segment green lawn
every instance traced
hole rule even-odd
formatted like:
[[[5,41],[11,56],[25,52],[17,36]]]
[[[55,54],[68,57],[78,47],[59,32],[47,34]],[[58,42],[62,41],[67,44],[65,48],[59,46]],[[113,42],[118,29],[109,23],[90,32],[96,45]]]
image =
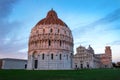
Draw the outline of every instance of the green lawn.
[[[120,80],[120,69],[95,69],[87,70],[83,69],[85,70],[0,70],[0,80]]]

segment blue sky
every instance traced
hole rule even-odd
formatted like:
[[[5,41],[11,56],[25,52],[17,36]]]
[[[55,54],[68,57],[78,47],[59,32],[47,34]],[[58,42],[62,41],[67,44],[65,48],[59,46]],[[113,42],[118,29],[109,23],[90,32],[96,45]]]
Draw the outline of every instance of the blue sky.
[[[87,47],[90,45],[94,48],[96,54],[99,53],[104,53],[105,46],[111,46],[111,47],[113,54],[113,62],[120,61],[120,0],[0,0],[0,58],[7,58],[5,57],[14,58],[18,58],[27,59],[27,57],[28,41],[31,29],[33,28],[38,21],[45,17],[46,17],[47,12],[53,8],[57,13],[59,18],[63,20],[69,27],[72,31],[72,32],[74,39],[74,55],[76,52],[76,48],[80,45]]]

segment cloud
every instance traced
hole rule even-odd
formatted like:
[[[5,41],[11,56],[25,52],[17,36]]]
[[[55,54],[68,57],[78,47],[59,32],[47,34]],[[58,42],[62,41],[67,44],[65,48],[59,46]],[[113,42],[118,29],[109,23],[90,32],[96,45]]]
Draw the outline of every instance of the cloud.
[[[13,52],[15,53],[4,54],[0,54],[0,58],[10,58],[23,59],[27,59],[27,53],[26,55],[27,51],[26,53],[24,52]]]
[[[10,33],[15,27],[16,29],[16,24],[17,26],[18,27],[21,23],[17,21],[11,22],[9,22],[9,15],[11,14],[13,7],[13,5],[17,3],[19,1],[17,0],[0,0],[0,39],[3,38],[5,38],[8,33],[9,35],[9,31]]]
[[[17,38],[18,34],[17,36],[19,30],[20,30],[21,25],[22,27],[22,23],[18,21],[16,21],[10,22],[9,20],[9,16],[10,16],[15,5],[16,4],[18,3],[18,0],[0,0],[0,56],[8,56],[14,54],[18,55],[19,52],[18,51],[23,49],[27,47],[26,42],[27,44],[27,40],[25,40],[26,38],[25,39],[21,38],[22,39],[17,39],[18,37]]]
[[[82,26],[81,28],[81,25],[79,29],[79,27],[74,29],[73,32],[75,33],[79,32],[83,33],[88,32],[92,30],[92,31],[95,30],[95,29],[100,27],[103,31],[104,28],[107,32],[107,30],[111,30],[115,29],[113,30],[120,29],[119,25],[120,25],[119,23],[118,25],[119,21],[116,25],[118,26],[110,27],[109,23],[110,25],[112,23],[120,20],[120,8],[119,8],[115,10],[104,17],[95,21],[91,23],[86,25],[87,26]],[[109,25],[109,26],[108,27],[108,25]],[[101,28],[101,26],[102,26],[102,27]],[[107,27],[107,28],[106,29],[106,27]]]
[[[111,45],[120,45],[120,40],[118,40],[114,41],[106,44]]]
[[[108,44],[108,42],[116,40],[114,37],[115,36],[118,36],[119,38],[118,31],[116,30],[120,30],[120,22],[119,24],[120,18],[120,9],[118,9],[114,11],[106,16],[91,23],[85,26],[81,26],[73,30],[73,34],[75,41],[74,41],[76,46],[78,44],[84,45],[85,45],[85,46],[90,44],[94,46],[96,43],[97,45],[97,46],[102,44],[103,45],[107,44],[108,45],[118,45],[119,41],[112,42]],[[84,43],[82,43],[80,42],[83,41],[88,41]],[[107,38],[104,40],[102,39]],[[113,35],[114,33],[114,36]]]
[[[11,14],[13,4],[14,4],[18,1],[16,0],[0,0],[0,19],[3,19],[9,16],[10,12]]]
[[[11,39],[9,41],[9,38],[7,44],[1,43],[0,48],[0,58],[19,58],[26,59],[27,57],[27,43],[26,45],[27,41],[26,39],[26,41],[23,39],[16,40],[18,39],[15,40]],[[3,41],[4,41],[4,40],[3,39]]]
[[[104,17],[96,21],[91,24],[90,25],[91,26],[95,26],[104,24],[108,24],[116,21],[120,19],[120,8],[116,10]],[[88,25],[88,26],[89,26],[89,25]]]
[[[11,53],[13,53],[23,49],[27,47],[26,42],[27,44],[27,39],[25,42],[24,38],[22,41],[22,38],[19,42],[19,40],[14,40],[10,39],[9,41],[9,38],[7,43],[4,43],[4,40],[2,44],[1,42],[0,49],[0,53],[5,53],[3,54],[8,53],[6,54]]]

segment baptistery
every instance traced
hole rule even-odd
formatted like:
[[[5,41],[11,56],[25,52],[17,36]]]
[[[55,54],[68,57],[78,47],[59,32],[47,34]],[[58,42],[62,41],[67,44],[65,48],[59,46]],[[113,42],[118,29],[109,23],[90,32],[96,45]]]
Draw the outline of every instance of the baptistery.
[[[72,65],[73,49],[73,39],[71,30],[69,28],[65,22],[64,22],[59,18],[58,17],[56,12],[52,9],[47,13],[47,16],[43,19],[38,22],[32,29],[30,35],[28,45],[28,58],[27,69],[30,70],[59,70],[68,69],[72,69]]]

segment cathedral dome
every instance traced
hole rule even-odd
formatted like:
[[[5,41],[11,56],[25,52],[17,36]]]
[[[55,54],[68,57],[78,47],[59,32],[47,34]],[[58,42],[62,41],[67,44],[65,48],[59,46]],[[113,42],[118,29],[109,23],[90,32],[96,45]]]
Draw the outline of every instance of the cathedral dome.
[[[93,49],[89,44],[88,51],[94,54],[94,50]]]
[[[52,8],[47,14],[46,18],[43,19],[38,22],[37,25],[40,25],[43,24],[41,25],[45,24],[43,25],[50,24],[57,24],[62,26],[66,26],[67,28],[67,26],[62,20],[58,18],[57,14]]]
[[[93,50],[93,49],[89,44],[88,50]]]

